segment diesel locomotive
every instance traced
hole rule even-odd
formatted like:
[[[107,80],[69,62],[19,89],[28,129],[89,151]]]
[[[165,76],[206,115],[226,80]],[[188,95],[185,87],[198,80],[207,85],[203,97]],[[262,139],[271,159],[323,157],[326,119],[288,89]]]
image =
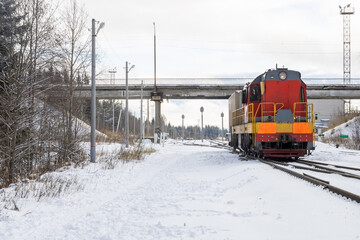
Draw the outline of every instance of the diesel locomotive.
[[[270,69],[264,73],[255,78],[252,82],[245,85],[242,91],[236,91],[229,99],[229,121],[231,132],[231,138],[230,145],[248,154],[264,158],[268,157],[285,158],[297,158],[311,153],[314,148],[314,124],[313,105],[307,102],[306,84],[302,81],[300,72],[276,67],[276,69]]]

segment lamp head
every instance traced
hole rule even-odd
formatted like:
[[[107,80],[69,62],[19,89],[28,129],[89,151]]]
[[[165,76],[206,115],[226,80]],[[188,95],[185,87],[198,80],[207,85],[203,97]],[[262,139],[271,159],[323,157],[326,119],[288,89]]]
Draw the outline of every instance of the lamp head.
[[[100,29],[104,28],[105,24],[104,22],[101,22],[97,30],[96,35],[97,35],[100,30]]]
[[[136,65],[132,65],[129,69],[128,72],[130,72],[135,66]]]

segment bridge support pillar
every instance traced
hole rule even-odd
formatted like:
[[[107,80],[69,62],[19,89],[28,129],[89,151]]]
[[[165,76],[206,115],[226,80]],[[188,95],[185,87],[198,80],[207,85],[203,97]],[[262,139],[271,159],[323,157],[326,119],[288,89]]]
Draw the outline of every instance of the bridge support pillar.
[[[152,92],[151,95],[151,100],[154,101],[155,105],[155,109],[154,134],[158,134],[159,138],[160,137],[161,129],[161,103],[163,99],[162,97],[162,93],[156,92]]]
[[[161,132],[161,101],[155,101],[155,133],[160,134]]]

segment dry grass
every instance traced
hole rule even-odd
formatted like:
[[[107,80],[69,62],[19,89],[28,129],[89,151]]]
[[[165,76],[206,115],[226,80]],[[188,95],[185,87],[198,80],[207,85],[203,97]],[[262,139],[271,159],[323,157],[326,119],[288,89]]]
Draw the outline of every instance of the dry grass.
[[[152,148],[148,148],[144,150],[144,154],[151,154],[156,152],[156,149]]]
[[[358,113],[350,113],[352,114],[347,114],[340,116],[339,116],[335,118],[330,123],[329,121],[328,128],[328,129],[332,129],[354,118],[355,117],[356,117],[360,116],[360,114]]]
[[[122,144],[126,142],[124,142],[125,136],[125,134],[123,133],[118,133],[107,130],[102,131],[107,135],[107,138],[102,140],[104,141],[102,142],[113,143],[120,143]]]
[[[55,176],[52,174],[44,174],[39,180],[35,181],[35,180],[20,182],[12,185],[7,189],[0,189],[0,200],[4,205],[4,209],[15,210],[20,210],[16,203],[21,199],[30,198],[34,198],[38,201],[48,198],[53,198],[76,192],[83,189],[83,185],[76,176]]]
[[[53,198],[76,192],[83,189],[83,185],[79,180],[77,176],[72,176],[60,174],[58,173],[66,170],[71,166],[64,166],[53,173],[46,173],[39,177],[35,177],[34,180],[27,180],[13,184],[12,184],[7,188],[0,189],[0,201],[4,208],[5,209],[18,211],[22,207],[18,204],[21,199],[33,198],[37,201],[40,201],[44,199]],[[144,159],[145,155],[156,152],[155,148],[145,148],[140,144],[127,148],[122,147],[112,153],[100,152],[98,154],[100,163],[103,164],[102,169],[113,169],[120,163],[126,163],[132,161],[138,161]],[[77,167],[83,167],[86,165],[86,161],[81,161],[81,164],[77,164]]]
[[[104,164],[103,168],[106,169],[113,169],[120,163],[124,163],[136,160],[143,160],[146,154],[150,154],[156,152],[156,150],[152,148],[144,148],[143,145],[139,144],[138,145],[128,148],[128,149],[122,146],[120,149],[114,151],[110,154],[107,154],[103,156],[100,160],[100,162]]]
[[[97,138],[98,143],[99,142],[112,143],[116,143],[125,144],[125,133],[121,132],[119,133],[113,132],[109,130],[102,130],[103,133],[107,135],[107,137],[105,138]],[[129,144],[132,145],[132,143],[139,139],[139,136],[137,135],[129,135]]]

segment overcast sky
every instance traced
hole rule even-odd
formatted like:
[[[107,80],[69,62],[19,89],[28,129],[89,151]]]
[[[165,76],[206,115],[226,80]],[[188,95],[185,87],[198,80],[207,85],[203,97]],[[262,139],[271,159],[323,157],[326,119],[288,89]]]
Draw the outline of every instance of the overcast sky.
[[[153,77],[153,22],[156,22],[157,48],[157,77],[255,77],[276,64],[300,71],[303,77],[342,77],[342,54],[343,46],[342,17],[339,13],[339,5],[343,6],[351,2],[357,11],[358,0],[246,0],[133,0],[129,1],[103,0],[81,0],[89,17],[107,23],[97,36],[97,51],[102,56],[96,71],[104,71],[116,67],[117,71],[116,78],[122,78],[126,75],[123,69],[126,60],[136,65],[128,77],[133,78]],[[200,117],[199,108],[203,105],[205,109],[205,124],[221,125],[220,112],[227,112],[227,101],[171,101],[162,105],[162,112],[172,124],[181,125],[181,114],[186,114],[185,123],[191,125],[197,124]],[[351,18],[352,77],[360,77],[360,16],[356,13]],[[134,102],[133,109],[139,111]]]

